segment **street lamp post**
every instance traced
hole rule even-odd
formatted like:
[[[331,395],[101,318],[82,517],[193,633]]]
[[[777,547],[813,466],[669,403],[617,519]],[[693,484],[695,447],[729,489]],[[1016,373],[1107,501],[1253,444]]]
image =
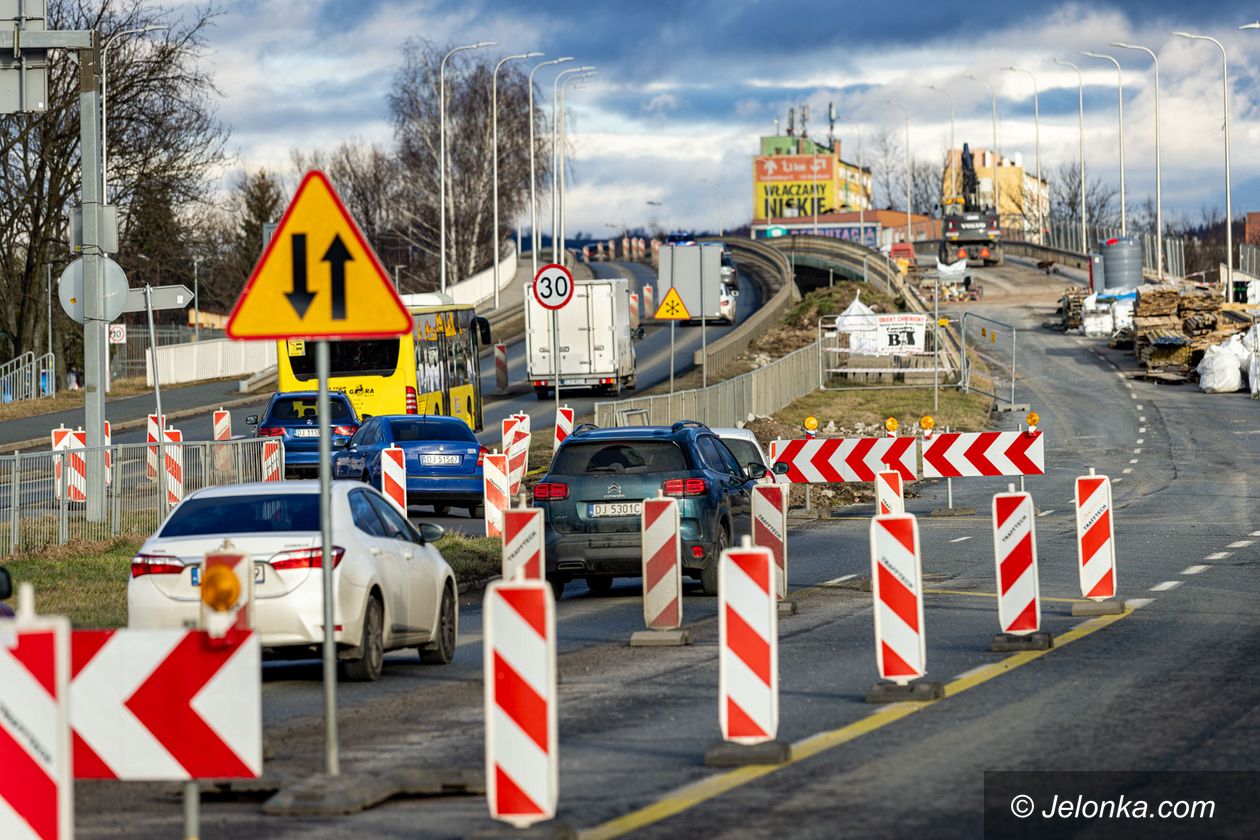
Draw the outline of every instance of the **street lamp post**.
[[[1024,73],[1032,80],[1034,97],[1035,139],[1035,156],[1036,162],[1038,222],[1039,226],[1038,243],[1044,245],[1045,225],[1045,197],[1043,193],[1043,186],[1040,147],[1039,102],[1039,92],[1036,77],[1032,71],[1008,65],[1006,69],[1013,72]]]
[[[536,73],[544,67],[572,61],[574,57],[563,57],[542,62],[534,67],[530,72],[528,77],[529,97],[529,122],[530,186],[531,249],[532,273],[536,276],[538,269],[538,261],[537,256],[540,245],[540,239],[538,233],[537,214],[535,145],[533,80]]]
[[[1084,136],[1083,77],[1078,66],[1072,63],[1053,58],[1055,64],[1072,68],[1078,76],[1078,141],[1079,177],[1080,223],[1080,245],[1082,254],[1088,254],[1087,239],[1086,200],[1086,171],[1083,140]]]
[[[943,93],[948,97],[950,104],[950,192],[951,199],[957,196],[957,164],[955,160],[953,151],[955,147],[955,100],[952,92],[945,88],[932,85],[925,87],[934,91]]]
[[[903,106],[888,99],[888,104],[902,111],[905,119],[905,143],[906,147],[905,154],[906,159],[905,163],[906,171],[905,177],[906,181],[906,243],[912,243],[911,188],[912,176],[910,146],[910,126],[909,111]]]
[[[584,73],[594,70],[593,65],[561,70],[553,79],[552,118],[552,150],[553,176],[551,193],[552,203],[552,262],[564,265],[564,258],[558,238],[560,222],[559,190],[562,186],[564,157],[559,145],[562,131],[563,112],[557,110],[561,97],[560,86],[563,79],[575,73]]]
[[[565,147],[567,143],[565,122],[562,116],[560,123],[559,141],[560,157],[560,167],[558,175],[558,225],[561,254],[562,257],[567,254],[567,244],[565,208],[565,182],[564,171]],[[564,98],[566,88],[572,83],[579,83],[583,80],[598,74],[594,68],[584,68],[585,71],[564,80],[561,84],[559,90],[559,106],[561,115],[564,114]]]
[[[455,53],[496,45],[497,42],[480,41],[476,43],[455,47],[447,52],[440,63],[439,78],[439,113],[440,117],[439,156],[440,206],[440,291],[445,294],[447,287],[446,230],[446,205],[447,201],[446,184],[446,116],[445,71],[447,60]]]
[[[102,49],[100,99],[101,97],[101,175],[102,189],[101,200],[108,204],[107,183],[107,101],[106,90],[108,62],[108,50],[118,38],[132,34],[142,34],[150,32],[168,30],[168,25],[147,25],[142,27],[123,30],[112,35],[105,40]]]
[[[492,131],[493,179],[493,224],[491,234],[491,249],[493,269],[494,301],[494,309],[498,309],[500,301],[499,251],[498,247],[499,221],[499,201],[498,192],[499,180],[498,169],[499,155],[498,132],[497,85],[498,74],[503,65],[510,61],[526,59],[543,55],[541,52],[533,51],[527,53],[505,56],[496,63],[492,76]]]
[[[994,151],[993,184],[994,208],[1000,232],[1002,220],[1000,200],[1000,169],[1001,161],[1000,138],[998,131],[996,91],[993,85],[989,81],[969,74],[967,78],[981,83],[990,89],[991,97],[991,116]]]
[[[1227,251],[1227,274],[1224,284],[1224,290],[1227,301],[1231,295],[1233,265],[1232,240],[1232,202],[1230,170],[1229,115],[1229,90],[1227,53],[1222,43],[1212,37],[1175,31],[1174,35],[1188,39],[1209,41],[1217,46],[1221,53],[1223,70],[1224,144],[1226,195],[1226,222],[1225,227]],[[1260,28],[1252,24],[1245,28]]]
[[[199,305],[199,264],[203,258],[199,256],[193,257],[194,277],[194,299],[193,303],[194,311],[194,342],[199,343],[200,312]]]
[[[1108,55],[1087,51],[1082,51],[1082,55],[1112,62],[1116,68],[1118,81],[1119,146],[1120,191],[1121,235],[1127,235],[1126,197],[1124,152],[1123,85],[1121,67],[1117,59]]]
[[[1164,254],[1162,232],[1162,175],[1161,152],[1160,103],[1160,80],[1158,59],[1154,51],[1144,46],[1118,42],[1112,42],[1113,47],[1143,51],[1152,57],[1154,65],[1154,85],[1155,95],[1154,104],[1156,183],[1156,229],[1157,251],[1157,274],[1162,281],[1164,268]]]

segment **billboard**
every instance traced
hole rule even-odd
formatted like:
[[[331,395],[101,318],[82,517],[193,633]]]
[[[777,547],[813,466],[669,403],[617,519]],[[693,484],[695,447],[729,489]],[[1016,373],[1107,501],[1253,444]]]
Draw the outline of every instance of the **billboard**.
[[[753,216],[760,219],[811,216],[836,209],[836,175],[835,158],[830,155],[769,155],[755,158],[753,166]]]

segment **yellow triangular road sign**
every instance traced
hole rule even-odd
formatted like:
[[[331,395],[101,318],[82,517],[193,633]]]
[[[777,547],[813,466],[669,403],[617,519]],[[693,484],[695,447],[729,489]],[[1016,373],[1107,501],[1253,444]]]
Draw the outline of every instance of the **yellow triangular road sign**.
[[[312,170],[305,176],[229,317],[226,332],[235,339],[385,338],[410,332],[413,320],[381,264],[322,171]]]
[[[690,320],[691,316],[675,288],[670,288],[653,317],[658,320]]]

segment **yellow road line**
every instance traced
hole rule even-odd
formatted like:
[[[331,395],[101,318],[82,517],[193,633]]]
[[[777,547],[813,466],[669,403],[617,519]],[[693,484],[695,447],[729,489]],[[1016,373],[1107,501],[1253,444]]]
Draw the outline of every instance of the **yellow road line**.
[[[932,701],[891,704],[855,722],[836,729],[815,734],[792,744],[791,758],[785,764],[748,766],[706,778],[686,786],[643,808],[580,832],[580,840],[610,840],[664,820],[777,771],[854,740],[940,702]],[[945,698],[956,696],[1052,652],[1047,650],[1015,653],[998,662],[989,664],[944,685]],[[1132,614],[1127,608],[1124,613],[1090,619],[1056,638],[1054,650],[1058,650]]]
[[[925,589],[925,594],[968,596],[974,597],[997,598],[996,593],[987,592],[941,589]],[[1041,596],[1040,600],[1048,602],[1073,603],[1085,603],[1084,599],[1062,598]]]

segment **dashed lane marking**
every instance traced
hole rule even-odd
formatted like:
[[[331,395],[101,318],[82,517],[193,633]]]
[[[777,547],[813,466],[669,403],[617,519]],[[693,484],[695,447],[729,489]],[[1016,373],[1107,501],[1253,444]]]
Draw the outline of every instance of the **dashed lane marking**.
[[[1144,444],[1144,438],[1139,438],[1134,442],[1138,445],[1140,445]]]
[[[1260,537],[1260,531],[1254,531],[1250,533],[1250,536],[1256,537]]]
[[[1127,467],[1121,470],[1123,474],[1128,474],[1132,472],[1132,467]]]
[[[972,539],[972,536],[963,536],[948,541],[951,543],[960,543]]]
[[[1053,508],[1050,510],[1043,511],[1037,515],[1039,518],[1051,515],[1056,512]]]
[[[1141,454],[1142,450],[1141,448],[1137,448],[1133,449],[1133,454]]]
[[[1140,460],[1136,458],[1129,460],[1129,464],[1137,464]]]
[[[1205,557],[1204,559],[1208,561],[1216,561],[1223,560],[1231,556],[1233,552],[1216,552]]]
[[[1200,564],[1198,565],[1193,565],[1188,567],[1181,572],[1182,575],[1194,575],[1199,574],[1211,568],[1210,566]]]
[[[1252,540],[1240,540],[1225,546],[1228,548],[1232,548],[1236,549],[1241,548],[1245,548],[1253,545],[1254,541]]]
[[[819,584],[820,587],[834,586],[857,577],[857,574],[848,574]]]
[[[1136,599],[1128,599],[1125,603],[1127,608],[1131,610],[1136,610],[1153,603],[1154,599],[1144,598],[1138,598]]]
[[[1181,585],[1182,581],[1174,580],[1172,581],[1164,581],[1150,588],[1150,591],[1159,592],[1168,591]]]
[[[1140,411],[1144,410],[1144,406],[1142,405],[1137,405],[1136,408],[1139,412]]]
[[[1147,418],[1144,416],[1140,416],[1139,418],[1139,422],[1146,422]],[[1139,410],[1141,409],[1140,405],[1139,407],[1138,406]]]

